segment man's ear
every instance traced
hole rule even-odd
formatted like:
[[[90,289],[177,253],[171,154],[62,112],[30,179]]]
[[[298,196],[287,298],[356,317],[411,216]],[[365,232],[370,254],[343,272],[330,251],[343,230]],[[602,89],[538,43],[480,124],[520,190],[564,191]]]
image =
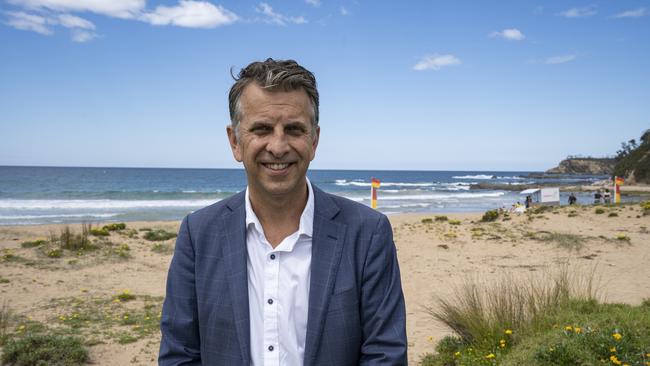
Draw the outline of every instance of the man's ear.
[[[232,125],[228,125],[226,129],[227,129],[227,135],[232,152],[234,157],[236,161],[241,162],[242,162],[242,156],[240,146],[238,142],[237,136],[234,129]]]
[[[312,141],[312,152],[310,160],[311,162],[315,157],[316,152],[318,145],[320,132],[320,128],[321,127],[317,126],[313,134]]]

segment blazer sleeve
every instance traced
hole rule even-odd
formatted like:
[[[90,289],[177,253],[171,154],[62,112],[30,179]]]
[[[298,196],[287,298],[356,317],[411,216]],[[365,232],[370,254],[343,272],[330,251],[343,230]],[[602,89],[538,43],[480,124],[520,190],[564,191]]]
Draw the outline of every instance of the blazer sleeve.
[[[160,325],[162,334],[158,361],[160,366],[193,365],[201,365],[200,340],[198,324],[197,303],[195,287],[195,253],[188,225],[188,217],[185,217],[180,227],[176,242],[175,251],[170,266],[167,279],[166,295],[163,305]]]
[[[405,304],[401,284],[400,275],[391,225],[386,217],[382,215],[372,236],[371,241],[363,270],[361,290],[361,314],[363,337],[359,365],[407,365],[407,346],[405,312]]]

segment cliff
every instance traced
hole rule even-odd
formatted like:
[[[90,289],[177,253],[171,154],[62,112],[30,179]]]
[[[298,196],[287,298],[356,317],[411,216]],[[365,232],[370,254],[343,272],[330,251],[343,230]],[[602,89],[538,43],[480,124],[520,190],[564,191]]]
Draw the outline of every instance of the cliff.
[[[639,146],[628,154],[619,160],[612,174],[614,175],[625,177],[627,183],[631,184],[638,183],[650,184],[650,141],[647,141]]]
[[[601,175],[610,175],[613,173],[616,162],[614,158],[568,158],[560,162],[559,166],[548,170],[544,173],[551,174],[578,174]]]

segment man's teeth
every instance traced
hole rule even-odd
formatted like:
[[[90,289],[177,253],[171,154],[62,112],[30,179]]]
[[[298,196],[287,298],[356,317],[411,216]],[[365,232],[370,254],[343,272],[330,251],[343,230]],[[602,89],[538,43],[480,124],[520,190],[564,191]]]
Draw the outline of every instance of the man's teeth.
[[[282,170],[288,167],[290,165],[286,163],[281,164],[277,163],[273,163],[275,164],[265,164],[266,166],[267,167],[273,170]]]

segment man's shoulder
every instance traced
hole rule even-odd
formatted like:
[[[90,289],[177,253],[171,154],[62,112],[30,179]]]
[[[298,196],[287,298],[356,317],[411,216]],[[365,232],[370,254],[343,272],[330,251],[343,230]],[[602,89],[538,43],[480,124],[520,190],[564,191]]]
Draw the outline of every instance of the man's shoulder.
[[[244,204],[244,200],[245,190],[236,194],[221,200],[215,203],[190,213],[187,217],[187,221],[193,225],[211,223],[230,213],[235,209]]]

